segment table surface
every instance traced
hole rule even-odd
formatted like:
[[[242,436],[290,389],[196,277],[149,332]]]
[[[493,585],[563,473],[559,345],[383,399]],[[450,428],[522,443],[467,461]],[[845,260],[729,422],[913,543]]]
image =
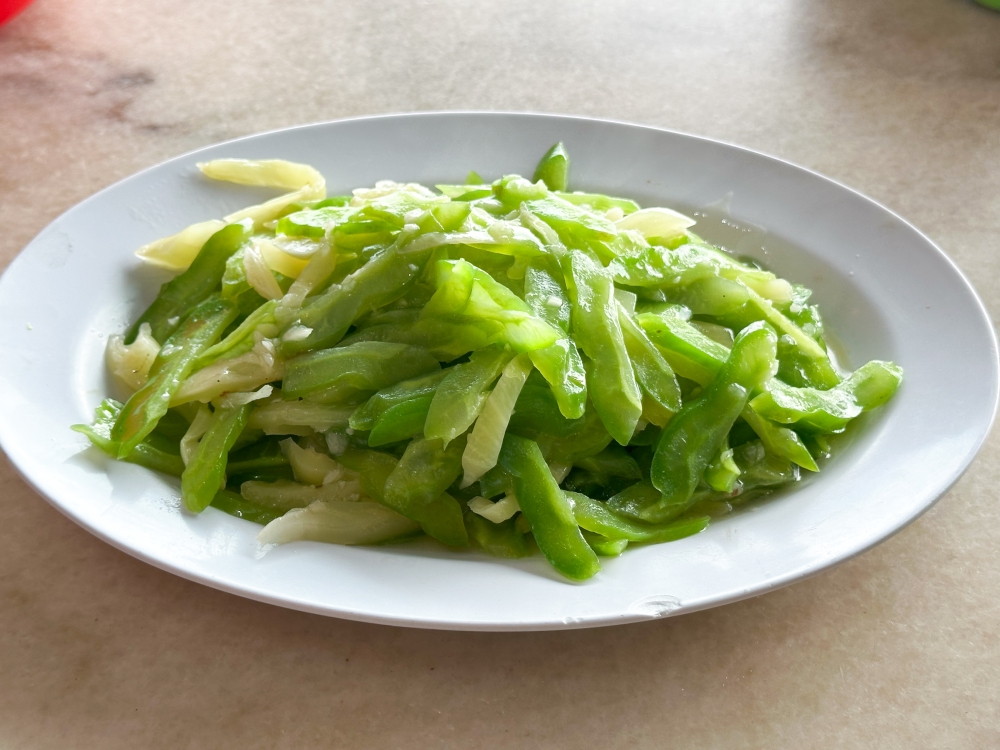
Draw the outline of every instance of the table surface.
[[[340,621],[255,603],[179,579],[120,553],[78,528],[34,494],[0,457],[0,747],[17,748],[575,747],[802,748],[1000,747],[1000,616],[997,544],[999,440],[993,435],[965,477],[926,515],[883,545],[831,571],[765,596],[704,612],[638,625],[565,633],[497,634],[418,631]],[[994,316],[1000,307],[1000,15],[963,0],[554,1],[356,0],[327,1],[40,0],[0,32],[0,269],[50,220],[93,192],[141,168],[212,142],[293,124],[373,113],[449,109],[524,110],[592,115],[667,127],[746,145],[821,171],[868,194],[908,218],[939,243],[969,276]]]

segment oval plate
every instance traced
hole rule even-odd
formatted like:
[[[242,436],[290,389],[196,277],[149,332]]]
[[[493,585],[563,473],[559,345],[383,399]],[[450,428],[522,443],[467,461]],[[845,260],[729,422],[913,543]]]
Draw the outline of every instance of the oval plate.
[[[742,148],[659,129],[581,118],[516,114],[444,113],[385,116],[311,125],[243,138],[178,157],[107,188],[56,219],[12,262],[0,283],[0,445],[24,477],[57,508],[103,540],[160,568],[229,592],[296,609],[365,621],[430,628],[481,630],[533,630],[610,625],[697,610],[748,597],[806,577],[874,546],[919,516],[960,477],[988,433],[998,401],[997,346],[992,324],[970,284],[939,248],[908,223],[869,199],[811,171]],[[564,140],[572,158],[571,188],[628,196],[644,204],[694,209],[725,203],[731,219],[726,238],[702,228],[708,238],[751,247],[780,275],[813,288],[828,323],[855,366],[869,359],[891,359],[905,367],[906,381],[890,405],[868,417],[849,443],[821,473],[780,495],[713,523],[703,534],[674,543],[629,549],[585,585],[568,584],[540,556],[510,563],[472,552],[452,553],[427,542],[366,549],[298,542],[260,554],[254,538],[259,527],[210,508],[198,517],[180,512],[178,483],[136,466],[107,460],[68,427],[91,419],[93,408],[109,390],[102,363],[106,336],[123,330],[152,299],[162,279],[132,256],[138,246],[198,221],[218,217],[264,197],[262,191],[210,182],[197,173],[195,162],[221,157],[280,158],[314,164],[326,177],[331,195],[383,179],[429,183],[460,181],[470,168],[490,178],[511,173],[530,174],[538,157],[555,141]]]

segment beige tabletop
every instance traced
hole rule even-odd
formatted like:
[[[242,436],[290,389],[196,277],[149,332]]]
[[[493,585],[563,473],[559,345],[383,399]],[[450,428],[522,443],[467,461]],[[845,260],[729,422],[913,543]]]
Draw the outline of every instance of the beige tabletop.
[[[933,510],[883,545],[833,570],[766,596],[704,612],[638,625],[563,633],[485,634],[419,631],[346,622],[260,604],[182,580],[129,557],[86,533],[45,503],[0,458],[0,748],[746,748],[1000,748],[1000,493],[995,434],[965,477]],[[511,0],[506,2],[373,0],[39,0],[0,33],[0,269],[55,216],[93,192],[137,170],[202,145],[266,129],[369,113],[442,109],[531,110],[592,115],[663,126],[743,144],[819,170],[872,196],[908,218],[937,241],[971,278],[992,313],[1000,301],[1000,15],[961,0]]]

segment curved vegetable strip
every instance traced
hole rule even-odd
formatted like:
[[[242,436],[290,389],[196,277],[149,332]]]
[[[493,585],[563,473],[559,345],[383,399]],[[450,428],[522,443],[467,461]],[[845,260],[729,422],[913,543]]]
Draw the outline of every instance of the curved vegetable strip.
[[[776,424],[758,414],[750,402],[740,415],[748,423],[770,453],[786,458],[799,466],[818,473],[819,469],[814,459],[798,434],[790,429]]]
[[[445,447],[440,439],[416,438],[408,444],[403,455],[388,477],[383,490],[386,503],[392,507],[417,507],[433,501],[455,482],[462,470],[462,457],[465,446],[465,437],[458,437]]]
[[[432,397],[439,384],[451,370],[437,370],[425,376],[400,382],[377,392],[355,411],[350,418],[350,428],[357,430],[372,430],[380,418],[392,408],[412,400],[424,397]]]
[[[108,371],[133,392],[143,386],[147,380],[149,371],[160,349],[159,343],[152,337],[150,324],[146,323],[140,326],[137,336],[130,345],[124,345],[124,336],[118,335],[109,336],[105,352],[105,361]]]
[[[536,542],[547,559],[560,573],[573,580],[586,580],[601,570],[597,557],[583,537],[573,515],[572,506],[555,481],[535,441],[507,434],[500,455],[500,465],[511,474],[515,492],[523,514],[529,523]]]
[[[547,348],[560,338],[560,331],[532,313],[528,305],[508,288],[497,282],[484,271],[462,259],[456,260],[441,260],[436,263],[437,290],[421,312],[421,321],[433,321],[439,318],[444,322],[470,327],[480,331],[484,344],[506,344],[519,353]]]
[[[543,432],[558,437],[565,437],[576,433],[584,423],[583,417],[568,420],[561,412],[553,392],[540,377],[536,383],[530,377],[521,390],[508,426],[510,430],[527,437],[533,437]]]
[[[525,270],[524,285],[524,301],[533,312],[552,326],[561,330],[565,333],[569,331],[571,315],[571,307],[567,293],[555,274],[548,267],[548,259],[540,259],[530,263]]]
[[[267,508],[262,508],[244,499],[237,493],[222,488],[216,495],[211,504],[215,508],[235,517],[244,519],[264,526],[282,515]]]
[[[634,322],[630,314],[619,303],[618,308],[618,316],[627,352],[631,358],[636,377],[643,390],[665,410],[676,413],[681,409],[682,403],[680,388],[670,366],[661,354],[639,326]]]
[[[626,348],[618,318],[617,302],[614,296],[614,284],[604,268],[582,252],[571,251],[564,257],[563,264],[573,304],[571,319],[577,343],[592,360],[588,374],[589,393],[594,406],[612,437],[623,445],[628,445],[642,411],[642,400]]]
[[[657,525],[640,523],[619,515],[600,502],[579,493],[564,491],[565,495],[570,499],[574,516],[578,524],[585,530],[602,535],[610,539],[621,539],[637,543],[657,543],[673,541],[696,534],[705,529],[709,523],[709,517],[685,519]]]
[[[668,239],[684,234],[686,230],[695,225],[696,221],[674,210],[662,207],[652,207],[635,211],[628,216],[615,222],[618,230],[636,230],[646,238],[651,239],[657,238]]]
[[[563,191],[567,189],[568,183],[569,157],[563,143],[559,142],[551,147],[540,160],[537,166],[532,181],[543,181],[550,190],[558,190]]]
[[[288,323],[302,306],[308,295],[312,293],[329,278],[336,268],[337,260],[337,251],[332,244],[322,246],[310,259],[306,266],[291,285],[275,311],[276,320],[282,325]]]
[[[540,199],[525,201],[524,208],[547,223],[558,232],[563,242],[570,247],[585,247],[589,241],[605,241],[614,239],[617,233],[614,223],[600,215],[582,208],[554,195],[550,195]]]
[[[199,169],[210,178],[239,184],[287,189],[294,191],[260,204],[243,209],[225,217],[227,221],[234,222],[250,219],[257,228],[278,216],[290,206],[303,201],[321,200],[326,197],[325,180],[321,174],[311,166],[282,160],[217,159],[206,163],[198,163]]]
[[[567,419],[575,419],[581,417],[586,407],[587,391],[586,372],[579,351],[571,339],[562,338],[549,347],[528,353],[533,364],[549,383],[561,413]]]
[[[705,335],[683,318],[683,308],[671,306],[658,313],[644,312],[636,316],[636,321],[652,341],[661,348],[661,352],[676,372],[682,376],[704,385],[711,381],[729,355],[729,349]]]
[[[742,493],[760,487],[768,487],[797,481],[799,477],[798,468],[785,458],[768,453],[762,442],[754,440],[743,444],[734,449],[734,460],[740,471],[739,485]]]
[[[583,418],[583,423],[574,433],[564,437],[543,434],[538,437],[539,444],[548,460],[572,465],[577,461],[600,452],[611,443],[612,438],[595,409],[588,408]]]
[[[502,499],[495,502],[481,496],[474,497],[467,502],[468,509],[494,523],[498,524],[512,518],[520,511],[520,507],[514,494],[509,489]]]
[[[597,475],[609,477],[621,477],[626,479],[641,480],[643,475],[641,468],[633,457],[623,448],[616,444],[612,443],[598,453],[578,459],[573,465]]]
[[[784,424],[795,424],[801,427],[822,432],[837,432],[843,429],[849,421],[863,412],[884,404],[895,392],[902,380],[902,369],[892,363],[874,360],[867,363],[857,370],[846,380],[832,389],[823,391],[811,388],[798,388],[773,380],[763,393],[753,399],[752,406],[759,414]]]
[[[222,359],[193,373],[179,387],[171,400],[171,405],[176,406],[196,400],[207,402],[229,393],[253,391],[269,383],[281,380],[284,372],[284,363],[276,355],[274,343],[257,332],[255,336],[256,341],[251,350],[237,357]]]
[[[229,478],[270,471],[276,469],[285,469],[289,477],[292,473],[287,459],[280,447],[280,441],[276,438],[268,437],[243,447],[232,450],[227,461],[226,470]],[[254,412],[248,421],[248,427],[253,420]]]
[[[432,394],[417,397],[394,405],[379,416],[368,437],[368,446],[377,447],[419,436],[424,433],[424,428],[433,398]]]
[[[164,344],[151,368],[148,382],[125,403],[111,433],[112,439],[120,443],[117,457],[125,458],[155,427],[160,418],[166,413],[172,398],[192,369],[198,356],[213,343],[238,314],[234,305],[215,296],[201,303],[186,317],[177,330]]]
[[[588,206],[594,210],[604,212],[617,208],[622,211],[623,216],[639,210],[639,206],[634,200],[593,193],[556,191],[556,196],[576,205]]]
[[[531,361],[550,385],[562,415],[568,419],[580,418],[585,410],[587,395],[586,373],[578,349],[572,339],[566,335],[547,348],[530,352]],[[558,330],[568,333],[572,308],[567,295],[557,278],[539,263],[531,263],[526,270],[524,282],[525,300],[534,313]]]
[[[531,370],[532,366],[527,355],[522,354],[512,360],[504,369],[496,386],[487,398],[470,435],[461,460],[464,475],[461,487],[467,487],[496,465],[502,443],[514,408],[521,390]]]
[[[623,539],[610,539],[600,534],[592,532],[586,530],[582,530],[582,534],[585,540],[597,555],[604,557],[617,557],[621,555],[628,546],[628,541]]]
[[[732,493],[740,476],[740,470],[733,458],[733,451],[729,446],[728,438],[723,443],[706,468],[704,475],[704,480],[713,490],[724,493]]]
[[[443,493],[429,503],[400,506],[391,505],[384,493],[386,481],[398,462],[393,456],[375,451],[350,449],[338,456],[338,461],[348,468],[360,474],[361,483],[365,493],[380,503],[417,522],[426,533],[448,546],[459,547],[468,545],[468,536],[463,519],[463,511],[457,500],[447,493]]]
[[[749,393],[771,378],[776,370],[776,334],[762,323],[755,323],[740,333],[726,363],[719,374],[700,396],[683,409],[665,428],[657,445],[650,471],[651,483],[664,494],[659,502],[643,509],[640,515],[646,521],[663,522],[685,511],[707,466],[725,440],[734,423],[746,405]]]
[[[139,258],[153,265],[179,272],[189,267],[209,238],[226,226],[226,222],[219,220],[210,220],[191,225],[177,234],[154,241],[139,248],[135,253]]]
[[[637,316],[637,320],[658,346],[662,347],[661,351],[682,374],[703,384],[709,383],[726,361],[730,350],[707,336],[685,320],[683,308],[669,306],[657,313],[643,313]],[[787,458],[798,465],[812,471],[819,471],[818,466],[799,436],[792,430],[779,426],[759,415],[749,403],[741,415],[764,442],[770,452]]]
[[[343,479],[354,477],[354,473],[347,471],[332,458],[309,447],[302,448],[292,437],[280,441],[281,450],[288,460],[292,468],[296,480],[308,485],[319,486]]]
[[[219,409],[213,415],[211,424],[196,448],[181,477],[182,500],[189,511],[198,513],[210,505],[216,494],[225,484],[228,453],[243,430],[253,405],[246,404],[232,409]]]
[[[288,356],[301,352],[334,345],[341,339],[354,321],[364,314],[394,301],[403,296],[420,275],[428,254],[399,255],[395,248],[389,248],[374,255],[370,260],[339,283],[312,298],[287,327],[300,326],[311,329],[307,337],[293,340],[282,340],[282,353]]]
[[[184,464],[179,454],[170,449],[177,447],[164,440],[154,439],[159,436],[151,435],[138,445],[123,460],[174,476],[181,476],[184,469]],[[94,424],[90,425],[81,424],[73,425],[71,429],[88,437],[92,444],[113,458],[118,458],[119,444],[110,436],[113,426],[122,408],[122,403],[106,398],[95,410]]]
[[[513,559],[523,558],[531,554],[531,549],[526,536],[516,529],[514,519],[509,519],[500,523],[494,523],[468,510],[463,514],[470,538],[489,555],[500,558]]]
[[[126,333],[126,343],[131,343],[143,323],[149,323],[156,341],[163,342],[176,331],[181,321],[193,308],[211,295],[219,286],[226,267],[226,262],[243,244],[247,236],[247,228],[239,224],[230,224],[214,234],[207,240],[195,259],[187,270],[162,286],[156,299]]]
[[[762,296],[743,280],[742,285],[746,287],[749,299],[758,309],[762,318],[774,326],[781,336],[794,344],[789,352],[781,351],[782,359],[789,360],[788,364],[798,371],[808,385],[820,387],[824,389],[829,388],[840,382],[841,378],[834,368],[826,352],[818,342],[777,309],[772,301]]]
[[[254,333],[259,330],[266,336],[273,336],[277,334],[276,322],[274,313],[277,302],[272,300],[266,302],[249,314],[238,327],[221,341],[208,349],[199,356],[195,364],[195,371],[224,358],[236,357],[248,352],[253,348],[255,341]]]
[[[361,490],[360,483],[354,478],[335,480],[323,485],[313,486],[283,479],[271,482],[252,480],[243,482],[240,487],[241,496],[259,506],[269,508],[283,513],[293,509],[306,507],[318,500],[329,501],[360,502],[367,500]]]
[[[437,387],[428,412],[424,429],[425,437],[442,439],[446,444],[467,430],[479,415],[486,398],[486,391],[513,357],[513,353],[497,346],[493,346],[475,352],[467,363],[459,364],[449,370],[447,375]]]
[[[261,430],[268,435],[305,435],[312,431],[323,432],[332,429],[342,429],[348,426],[353,407],[332,406],[306,401],[284,401],[276,400],[259,406],[253,411],[248,422],[248,428]]]
[[[342,402],[360,395],[366,395],[403,380],[436,371],[440,368],[438,361],[424,349],[408,345],[378,342],[360,342],[351,345],[302,354],[286,362],[282,394],[287,400],[310,395],[314,400],[327,403]]]

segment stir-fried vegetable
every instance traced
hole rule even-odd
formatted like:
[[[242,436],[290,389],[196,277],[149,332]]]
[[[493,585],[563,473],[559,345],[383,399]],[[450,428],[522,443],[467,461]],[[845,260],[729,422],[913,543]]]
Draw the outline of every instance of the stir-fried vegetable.
[[[108,340],[107,365],[119,385],[134,392],[125,404],[105,399],[90,425],[73,426],[108,456],[180,477],[183,506],[193,514],[214,508],[263,526],[261,544],[315,541],[342,544],[377,544],[425,534],[454,549],[474,545],[492,557],[521,558],[537,550],[569,580],[589,579],[630,545],[670,542],[696,534],[735,505],[792,483],[829,455],[829,436],[843,431],[856,416],[887,403],[902,381],[902,370],[891,362],[871,361],[852,373],[841,371],[827,352],[822,319],[807,290],[738,260],[692,233],[695,220],[666,207],[642,207],[627,198],[569,191],[569,155],[561,142],[544,154],[531,180],[508,174],[487,185],[474,171],[461,183],[426,186],[388,182],[327,198],[325,178],[310,166],[280,161],[219,160],[198,165],[208,178],[286,191],[268,202],[190,227],[138,250],[144,261],[179,272],[127,331]]]

